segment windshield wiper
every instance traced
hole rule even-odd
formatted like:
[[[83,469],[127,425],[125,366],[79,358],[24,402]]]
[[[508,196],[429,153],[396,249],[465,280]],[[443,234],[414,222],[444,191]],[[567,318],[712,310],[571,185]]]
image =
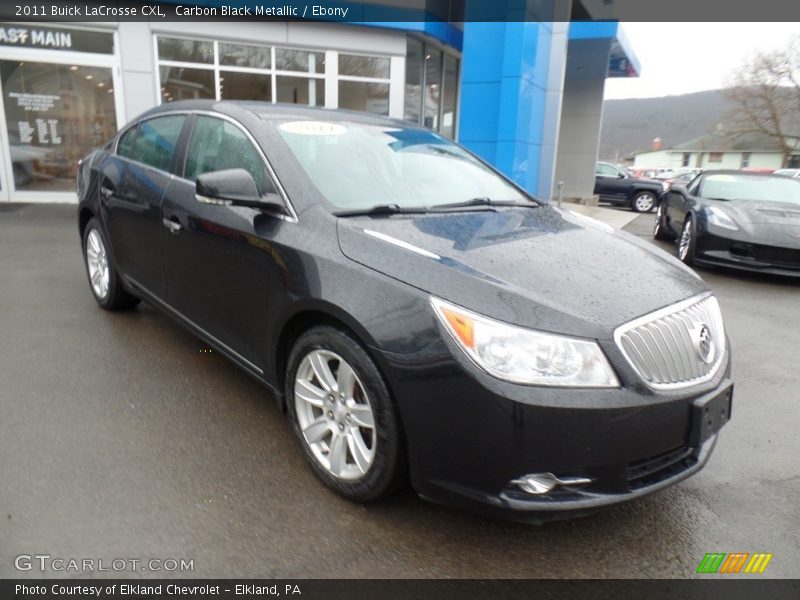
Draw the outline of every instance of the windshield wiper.
[[[341,217],[360,216],[383,216],[397,214],[407,214],[424,213],[428,210],[424,207],[402,207],[397,204],[383,204],[361,209],[338,211],[333,214]]]
[[[501,206],[536,207],[541,205],[535,201],[523,202],[511,200],[494,200],[488,197],[477,197],[464,201],[444,204],[435,206],[431,208],[431,212],[440,211],[447,211],[451,209],[467,208],[472,207],[486,206],[490,207]]]

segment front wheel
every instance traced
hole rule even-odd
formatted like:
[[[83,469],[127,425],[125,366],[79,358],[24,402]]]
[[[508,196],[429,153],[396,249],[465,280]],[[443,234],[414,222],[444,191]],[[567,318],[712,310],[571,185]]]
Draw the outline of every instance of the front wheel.
[[[656,195],[652,192],[648,191],[636,191],[631,202],[631,205],[634,211],[642,213],[651,212],[657,203]]]
[[[692,216],[688,216],[684,222],[678,244],[677,255],[681,261],[688,265],[692,265],[694,262],[696,243],[696,229],[695,222]]]
[[[346,498],[363,502],[377,499],[395,490],[404,478],[404,442],[394,403],[377,367],[358,342],[349,334],[333,327],[321,326],[309,330],[298,339],[290,352],[286,374],[286,393],[288,409],[295,434],[311,467],[324,484]]]

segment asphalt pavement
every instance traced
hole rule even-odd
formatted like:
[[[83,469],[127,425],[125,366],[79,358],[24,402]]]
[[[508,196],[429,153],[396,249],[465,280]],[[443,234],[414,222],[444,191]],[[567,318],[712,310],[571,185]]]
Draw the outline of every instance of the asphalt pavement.
[[[361,506],[340,499],[315,480],[272,398],[260,385],[166,317],[146,305],[128,313],[105,313],[93,301],[81,261],[74,206],[0,204],[0,578],[42,576],[38,571],[18,572],[13,559],[20,554],[42,554],[69,559],[193,559],[195,577],[610,577],[691,577],[706,552],[768,552],[774,555],[766,573],[773,577],[800,577],[800,282],[706,270],[698,271],[718,295],[732,343],[736,388],[732,420],[725,428],[708,466],[696,476],[660,493],[587,518],[536,527],[478,517],[425,502],[408,490],[380,503]],[[649,238],[652,215],[644,215],[626,226],[630,232]],[[167,573],[148,571],[123,575],[163,576]]]

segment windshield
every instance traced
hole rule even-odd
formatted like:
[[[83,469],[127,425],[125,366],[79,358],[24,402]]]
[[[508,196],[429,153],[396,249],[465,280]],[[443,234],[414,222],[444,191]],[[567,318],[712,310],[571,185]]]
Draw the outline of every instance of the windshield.
[[[480,199],[507,202],[530,202],[520,191],[457,145],[432,132],[418,129],[343,122],[309,121],[288,121],[278,124],[278,130],[305,172],[324,197],[340,211],[356,211],[384,205],[395,205],[401,209],[430,208]]]
[[[732,174],[721,174],[717,175],[707,175],[703,180],[700,195],[706,198],[720,200],[751,200],[768,201],[800,204],[800,182],[795,180],[781,177],[767,177]]]

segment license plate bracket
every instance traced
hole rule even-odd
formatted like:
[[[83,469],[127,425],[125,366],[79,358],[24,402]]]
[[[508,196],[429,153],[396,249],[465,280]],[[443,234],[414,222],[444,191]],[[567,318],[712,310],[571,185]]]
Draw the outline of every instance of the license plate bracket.
[[[699,447],[715,434],[729,421],[731,417],[733,390],[733,382],[728,382],[724,389],[713,392],[696,399],[692,405],[691,429],[689,443],[693,447]]]

